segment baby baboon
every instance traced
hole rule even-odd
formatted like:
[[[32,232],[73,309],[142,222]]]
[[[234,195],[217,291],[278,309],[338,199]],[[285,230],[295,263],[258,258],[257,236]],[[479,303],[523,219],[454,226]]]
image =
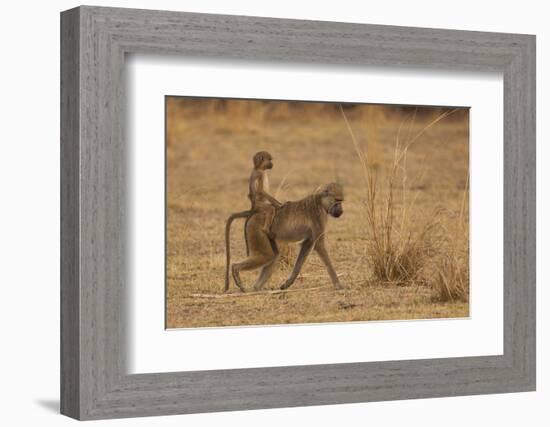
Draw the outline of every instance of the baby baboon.
[[[344,197],[341,185],[334,183],[327,185],[321,190],[299,201],[285,203],[277,210],[270,230],[277,241],[302,242],[300,251],[292,272],[287,280],[281,285],[281,289],[286,289],[294,283],[307,257],[313,248],[317,252],[327,269],[334,287],[338,289],[342,288],[325,246],[325,240],[324,235],[329,215],[336,218],[340,217],[343,212],[342,204]],[[244,292],[239,273],[241,271],[262,268],[261,272],[254,286],[254,290],[260,290],[271,276],[279,256],[276,246],[271,245],[269,238],[263,230],[264,220],[253,214],[246,225],[247,242],[250,249],[250,255],[242,262],[231,265],[231,271],[236,284]]]
[[[229,273],[230,255],[229,234],[232,221],[237,218],[246,218],[244,230],[247,257],[249,254],[249,250],[247,228],[249,221],[254,217],[254,223],[260,226],[259,231],[265,233],[272,248],[273,252],[278,252],[270,229],[276,209],[283,205],[269,194],[269,182],[266,170],[273,169],[273,159],[270,153],[263,151],[255,154],[253,158],[253,169],[249,181],[249,192],[248,196],[251,202],[251,210],[232,214],[228,219],[226,225],[226,266],[225,291],[229,290]],[[244,293],[244,289],[239,281],[237,285]],[[245,265],[244,269],[248,269]]]
[[[264,220],[263,228],[267,235],[272,239],[270,229],[275,213],[276,208],[279,208],[282,204],[269,194],[269,182],[266,170],[273,169],[273,157],[266,151],[256,153],[253,158],[253,162],[254,166],[249,181],[249,192],[248,196],[251,202],[251,211],[255,214],[262,215]],[[246,225],[245,232],[246,234]]]

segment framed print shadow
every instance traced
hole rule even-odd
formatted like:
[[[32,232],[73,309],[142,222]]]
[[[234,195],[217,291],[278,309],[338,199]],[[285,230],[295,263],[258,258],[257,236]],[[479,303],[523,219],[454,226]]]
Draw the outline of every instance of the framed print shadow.
[[[535,36],[524,35],[81,6],[61,13],[61,413],[80,420],[161,415],[528,391],[535,390]],[[502,218],[485,218],[499,227],[503,245],[496,245],[499,272],[482,280],[501,284],[502,302],[494,313],[501,323],[501,354],[483,352],[468,356],[406,358],[354,355],[345,347],[314,363],[272,355],[252,362],[207,365],[196,339],[243,332],[279,335],[281,351],[290,335],[330,327],[334,334],[359,325],[382,327],[389,320],[455,319],[446,321],[470,322],[480,315],[477,271],[483,251],[472,251],[477,239],[494,240],[489,230],[471,226],[478,198],[473,197],[472,168],[479,159],[472,144],[486,144],[478,131],[484,124],[500,135],[502,156],[497,156],[502,185],[484,188],[485,194],[503,194],[497,199]],[[454,104],[418,96],[410,103],[382,93],[397,91],[407,69],[497,73],[502,76],[500,120],[480,124],[479,108],[456,96]],[[331,78],[320,76],[309,95],[282,91],[286,78],[270,82],[271,90],[228,92],[223,89],[241,79],[249,87],[283,63],[298,68],[286,77],[302,88],[315,79],[304,67],[339,67],[365,79],[366,68],[383,70],[368,75],[370,98],[315,92],[315,87],[330,87]],[[138,318],[156,336],[169,336],[181,349],[192,348],[198,362],[179,369],[134,369],[136,330],[143,345],[165,351],[137,326],[132,290],[139,281],[138,303],[158,314]],[[211,78],[209,89],[199,86],[200,74],[208,75],[207,67],[188,73],[195,91],[180,91],[168,82],[181,80],[180,67],[158,78],[158,68],[149,66],[149,81],[128,65],[136,55],[143,58],[211,61],[214,74],[223,68],[224,79]],[[130,82],[147,92],[149,85],[163,95],[154,99],[130,94]],[[239,68],[243,62],[268,64],[263,72]],[[346,75],[351,94],[360,91],[354,76]],[[148,230],[150,239],[135,240],[136,229]],[[457,93],[473,90],[456,82]],[[354,337],[375,345],[368,334]],[[425,86],[441,91],[427,76]],[[246,348],[246,339],[232,345]],[[157,127],[151,134],[141,126]]]

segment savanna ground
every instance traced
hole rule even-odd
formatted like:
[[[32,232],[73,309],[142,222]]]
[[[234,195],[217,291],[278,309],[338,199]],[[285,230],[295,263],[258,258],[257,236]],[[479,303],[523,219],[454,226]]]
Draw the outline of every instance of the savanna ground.
[[[214,100],[168,97],[166,102],[167,126],[167,253],[166,319],[168,328],[405,319],[452,318],[469,316],[468,211],[469,126],[467,109],[424,108],[365,105],[339,107],[335,104],[259,101]],[[335,291],[324,267],[314,251],[310,256],[290,292],[273,293],[290,273],[297,251],[296,244],[281,248],[283,257],[264,293],[240,294],[232,282],[231,289],[236,294],[212,298],[223,293],[225,261],[224,238],[225,222],[230,213],[250,209],[247,184],[254,152],[267,150],[274,156],[274,168],[270,172],[271,194],[281,201],[300,199],[316,190],[320,185],[333,181],[342,183],[345,190],[344,215],[337,219],[330,218],[326,235],[329,252],[345,290]],[[242,220],[235,220],[232,230],[232,261],[242,260],[245,256]],[[243,283],[249,290],[259,271],[242,273]]]

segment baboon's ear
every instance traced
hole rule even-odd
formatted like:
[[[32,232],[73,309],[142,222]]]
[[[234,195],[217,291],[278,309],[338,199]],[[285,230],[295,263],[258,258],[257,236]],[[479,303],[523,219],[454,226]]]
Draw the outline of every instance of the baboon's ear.
[[[334,192],[335,184],[333,183],[329,183],[324,187],[324,191],[327,193],[332,193]]]
[[[326,186],[319,186],[315,189],[314,193],[317,194],[326,195]]]
[[[253,158],[254,167],[256,168],[260,167],[260,166],[263,161],[263,154],[260,152],[259,152],[255,154]]]
[[[323,189],[323,194],[326,195],[330,195],[334,196],[340,194],[341,194],[343,198],[343,188],[341,184],[334,182],[327,184]]]

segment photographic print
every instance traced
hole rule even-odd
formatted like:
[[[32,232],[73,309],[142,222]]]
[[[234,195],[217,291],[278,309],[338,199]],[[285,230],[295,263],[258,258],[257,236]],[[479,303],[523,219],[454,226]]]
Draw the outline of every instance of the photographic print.
[[[183,328],[449,318],[469,317],[469,111],[468,107],[396,105],[166,96],[166,328]]]

